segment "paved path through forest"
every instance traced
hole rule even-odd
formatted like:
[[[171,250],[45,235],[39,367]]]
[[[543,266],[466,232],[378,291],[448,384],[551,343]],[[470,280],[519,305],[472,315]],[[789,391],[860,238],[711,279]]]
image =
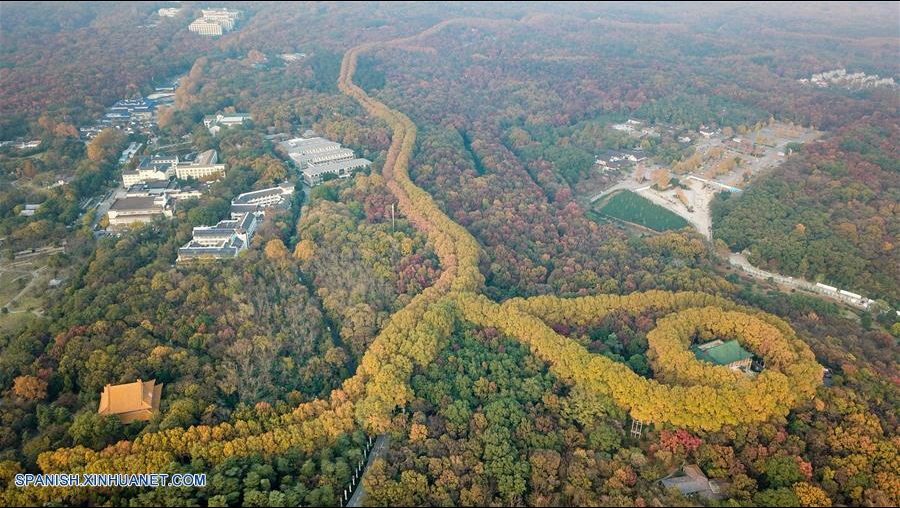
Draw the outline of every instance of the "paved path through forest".
[[[382,458],[388,449],[389,437],[386,433],[378,436],[370,453],[366,464],[362,474],[360,477],[360,481],[346,506],[351,507],[360,507],[362,500],[365,496],[365,492],[362,481],[366,472],[376,459]]]

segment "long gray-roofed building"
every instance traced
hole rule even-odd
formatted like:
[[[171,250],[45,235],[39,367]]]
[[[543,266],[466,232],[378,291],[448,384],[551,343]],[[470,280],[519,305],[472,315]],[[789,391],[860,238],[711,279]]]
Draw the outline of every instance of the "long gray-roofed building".
[[[231,210],[232,214],[239,213],[258,212],[263,212],[267,209],[285,210],[290,208],[292,196],[294,191],[294,186],[287,182],[280,186],[243,193],[234,198],[231,203]]]
[[[355,157],[353,150],[346,148],[341,148],[340,145],[331,149],[315,153],[303,154],[296,153],[289,155],[297,166],[302,168],[309,164],[315,164],[327,162],[351,159]]]
[[[202,191],[198,188],[187,186],[182,187],[174,180],[153,180],[139,183],[129,187],[126,192],[126,197],[145,196],[160,196],[164,195],[176,201],[181,199],[194,198],[198,198],[202,196]]]
[[[341,144],[321,137],[315,137],[311,138],[297,138],[284,141],[279,144],[284,151],[288,154],[312,154],[341,148]]]
[[[309,164],[303,170],[304,181],[310,186],[314,186],[319,184],[324,180],[327,175],[333,175],[339,178],[349,178],[355,170],[367,168],[372,163],[368,159],[360,158],[345,160],[333,161],[316,164]]]

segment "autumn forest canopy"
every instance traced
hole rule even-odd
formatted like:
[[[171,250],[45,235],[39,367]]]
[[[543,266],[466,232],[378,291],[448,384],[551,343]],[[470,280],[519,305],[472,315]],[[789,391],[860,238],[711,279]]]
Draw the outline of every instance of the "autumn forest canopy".
[[[0,7],[0,489],[0,505],[323,506],[379,506],[896,506],[900,499],[900,437],[897,432],[900,277],[900,3],[847,3],[407,3],[221,2],[238,14],[217,35],[196,30],[195,19],[211,26],[210,4],[159,2],[1,2]],[[166,184],[181,191],[165,215],[116,229],[114,211],[143,157],[176,155],[188,163],[211,150],[225,169],[213,178],[174,177]],[[254,231],[228,239],[240,248],[235,256],[184,262],[199,228],[235,217],[233,199],[277,186],[290,192],[286,206],[265,208]],[[20,473],[206,473],[205,488],[17,487]],[[314,165],[290,156],[285,139],[323,137],[372,162],[352,173],[308,179]],[[161,398],[138,422],[106,411],[111,386],[138,380],[162,384]],[[117,124],[116,107],[132,99],[155,103],[143,120]],[[215,115],[247,115],[237,126],[216,125]]]

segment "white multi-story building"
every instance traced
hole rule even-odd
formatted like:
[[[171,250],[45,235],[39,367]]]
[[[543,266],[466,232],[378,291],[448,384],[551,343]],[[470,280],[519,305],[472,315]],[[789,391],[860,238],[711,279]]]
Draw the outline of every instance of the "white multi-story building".
[[[133,170],[126,170],[122,172],[123,187],[127,188],[140,183],[151,181],[161,181],[171,179],[175,174],[175,167],[178,162],[177,156],[161,156],[156,155],[143,158],[138,166]]]
[[[194,227],[192,240],[178,250],[178,263],[201,259],[218,259],[228,257],[235,257],[249,247],[262,215],[255,213],[245,213],[241,214],[233,214],[232,219],[221,221],[213,226]]]
[[[173,18],[177,16],[181,12],[182,8],[160,8],[157,14],[161,17],[166,17]]]
[[[233,30],[236,22],[242,15],[242,11],[223,8],[217,8],[213,9],[202,9],[202,16],[191,23],[189,26],[189,31],[203,35],[221,35],[226,32]]]
[[[200,35],[210,35],[214,36],[221,35],[224,33],[222,24],[201,18],[190,23],[189,30]]]
[[[198,154],[191,160],[181,161],[178,156],[166,156],[156,155],[143,158],[136,169],[122,172],[123,187],[128,188],[137,184],[155,181],[164,181],[176,177],[180,179],[214,180],[224,176],[225,164],[218,162],[216,150],[208,150]]]
[[[220,8],[211,8],[209,9],[202,9],[201,14],[203,18],[219,21],[229,21],[234,22],[242,17],[242,11],[236,9]]]
[[[175,167],[176,178],[183,179],[191,178],[199,180],[213,180],[223,177],[225,172],[225,164],[217,163],[217,152],[214,150],[207,150],[197,155],[192,161],[178,162]]]
[[[150,223],[156,216],[173,217],[173,207],[169,196],[165,195],[158,196],[133,196],[115,199],[107,214],[110,229],[117,229],[129,226],[136,223]]]
[[[859,89],[885,86],[893,88],[897,85],[892,77],[882,78],[878,75],[868,75],[863,72],[847,73],[846,69],[835,69],[835,70],[814,74],[808,79],[800,79],[799,82],[805,84],[813,84],[820,88],[824,88],[832,85],[839,86],[850,89]]]

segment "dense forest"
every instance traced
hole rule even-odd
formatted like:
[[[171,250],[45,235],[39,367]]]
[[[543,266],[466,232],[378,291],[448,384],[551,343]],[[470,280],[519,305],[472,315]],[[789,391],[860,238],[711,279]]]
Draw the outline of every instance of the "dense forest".
[[[0,151],[6,187],[0,194],[0,234],[5,255],[65,238],[65,251],[55,263],[72,265],[73,275],[47,297],[43,313],[0,336],[0,504],[338,505],[370,437],[388,436],[387,451],[365,472],[366,505],[693,505],[768,506],[895,505],[900,498],[897,428],[898,326],[889,314],[856,313],[828,301],[751,282],[723,267],[721,249],[690,229],[652,235],[589,220],[579,194],[605,180],[591,169],[595,155],[605,150],[638,149],[667,164],[691,155],[675,138],[702,125],[737,129],[772,117],[825,129],[823,140],[800,147],[773,173],[753,181],[743,196],[719,197],[714,208],[716,237],[770,269],[869,291],[897,304],[897,116],[895,92],[804,89],[795,79],[841,65],[896,76],[896,35],[890,19],[842,5],[812,8],[645,5],[417,4],[236,4],[247,17],[233,34],[200,40],[185,30],[195,7],[173,20],[155,20],[155,5],[48,6],[42,18],[14,3],[0,26],[21,40],[3,49],[1,74],[2,92],[3,139],[32,133],[43,141],[33,153]],[[228,167],[226,178],[164,220],[112,238],[95,238],[79,205],[107,190],[120,176],[117,156],[129,138],[111,133],[85,146],[70,131],[114,100],[177,72],[185,74],[172,109],[160,112],[159,136],[172,141],[190,133],[196,149],[216,148]],[[370,171],[297,192],[292,210],[268,214],[249,251],[233,260],[188,266],[173,265],[193,226],[225,218],[232,196],[299,177],[276,150],[270,135],[307,129],[341,142],[374,161]],[[148,469],[165,472],[206,471],[206,489],[15,489],[14,473]],[[102,386],[140,378],[165,383],[160,413],[148,422],[127,425],[95,413]],[[752,381],[696,360],[686,347],[698,337],[736,338],[767,364]],[[692,463],[724,487],[717,498],[685,497],[658,482]],[[249,111],[254,121],[212,137],[202,126],[202,116],[224,110]],[[630,117],[672,128],[642,143],[609,127]],[[35,192],[42,175],[72,175],[67,185]],[[31,218],[17,214],[34,197],[46,203]],[[51,57],[31,60],[50,40],[63,48]],[[308,55],[298,63],[284,64],[276,55],[297,50]],[[155,24],[153,37],[133,37],[134,26]],[[639,437],[628,432],[635,419],[647,423]],[[43,68],[50,79],[32,87]],[[122,39],[122,52],[104,43]],[[106,84],[86,82],[96,72]]]
[[[792,274],[877,296],[896,305],[900,299],[900,250],[896,246],[900,233],[900,210],[900,126],[896,112],[885,111],[842,128],[826,141],[805,147],[776,173],[757,182],[742,196],[734,198],[725,193],[713,207],[716,235],[737,252],[749,248],[751,260],[756,264],[781,273]]]
[[[366,351],[370,342],[392,314],[404,306],[414,296],[433,284],[439,273],[439,264],[423,236],[410,227],[406,220],[392,221],[390,213],[391,198],[380,175],[359,176],[353,186],[340,191],[332,184],[317,188],[312,196],[321,198],[308,208],[298,226],[298,242],[293,256],[300,261],[303,272],[310,274],[312,283],[332,319],[341,324],[339,331],[342,340],[357,359]]]

